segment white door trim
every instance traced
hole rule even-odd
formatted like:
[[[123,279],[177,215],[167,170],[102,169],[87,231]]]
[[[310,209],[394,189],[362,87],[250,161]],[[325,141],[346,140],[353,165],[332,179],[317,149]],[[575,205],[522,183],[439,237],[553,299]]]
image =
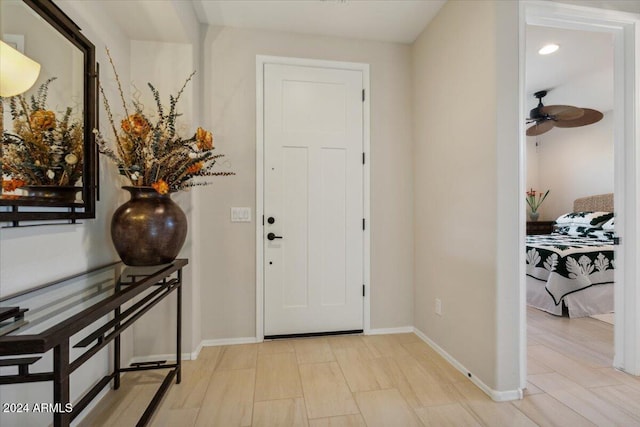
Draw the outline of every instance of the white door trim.
[[[615,211],[620,212],[622,221],[616,220],[617,231],[622,237],[622,244],[616,248],[616,282],[624,285],[615,287],[615,349],[614,366],[634,375],[640,375],[640,309],[640,288],[637,267],[640,263],[638,216],[640,212],[640,177],[636,176],[640,169],[640,121],[636,116],[640,108],[640,79],[636,76],[640,68],[640,17],[634,14],[551,2],[525,1],[521,5],[520,47],[524,46],[524,25],[529,24],[592,31],[604,31],[614,35],[614,110],[623,114],[616,114],[614,120],[615,182]],[[520,385],[526,387],[526,305],[520,303]],[[526,295],[525,266],[521,261],[519,279],[520,295]],[[526,94],[521,84],[520,103],[522,112],[526,111]],[[520,168],[521,195],[526,191],[523,171],[524,165],[521,161]],[[520,151],[524,153],[526,140],[524,132],[520,134]],[[525,64],[524,55],[520,54],[520,68],[524,71]],[[522,241],[525,224],[521,224],[520,231]],[[525,204],[522,197],[518,205]]]
[[[263,272],[264,248],[263,242],[264,236],[263,228],[264,184],[264,92],[264,64],[280,64],[362,71],[363,85],[366,94],[363,106],[363,148],[366,159],[363,169],[363,212],[366,224],[364,232],[363,271],[364,282],[366,291],[363,303],[364,333],[367,334],[370,329],[370,233],[371,226],[370,215],[370,91],[369,64],[297,58],[256,55],[256,217],[256,340],[261,343],[264,339],[264,276]]]

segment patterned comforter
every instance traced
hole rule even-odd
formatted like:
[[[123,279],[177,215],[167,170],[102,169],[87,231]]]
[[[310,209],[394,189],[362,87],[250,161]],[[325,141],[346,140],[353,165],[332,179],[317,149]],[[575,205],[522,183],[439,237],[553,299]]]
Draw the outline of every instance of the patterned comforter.
[[[614,271],[615,265],[613,241],[604,237],[599,239],[586,237],[579,237],[556,234],[527,236],[526,253],[526,269],[527,275],[545,283],[545,287],[556,305],[560,304],[563,298],[567,295],[595,285],[614,283]]]

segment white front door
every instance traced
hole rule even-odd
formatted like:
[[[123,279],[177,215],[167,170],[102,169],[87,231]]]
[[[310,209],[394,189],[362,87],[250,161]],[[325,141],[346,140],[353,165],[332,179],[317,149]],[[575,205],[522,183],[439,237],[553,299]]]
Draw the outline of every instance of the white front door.
[[[277,64],[264,64],[264,332],[265,336],[358,330],[363,330],[363,88],[363,72],[358,70]]]

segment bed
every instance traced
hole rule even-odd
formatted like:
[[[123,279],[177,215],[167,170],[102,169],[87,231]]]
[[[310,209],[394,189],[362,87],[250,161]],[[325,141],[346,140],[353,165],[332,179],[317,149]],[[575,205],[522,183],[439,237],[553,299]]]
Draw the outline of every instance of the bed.
[[[527,304],[555,315],[563,315],[563,308],[570,317],[581,317],[614,312],[614,242],[613,193],[576,199],[573,211],[558,218],[552,234],[527,236],[526,251],[526,270]]]

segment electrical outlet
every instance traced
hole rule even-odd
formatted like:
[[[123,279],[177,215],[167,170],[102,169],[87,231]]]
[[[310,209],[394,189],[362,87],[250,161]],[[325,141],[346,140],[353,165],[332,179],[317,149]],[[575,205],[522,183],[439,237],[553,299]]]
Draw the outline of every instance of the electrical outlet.
[[[435,301],[435,313],[438,315],[442,315],[442,301],[438,298],[436,298]]]

